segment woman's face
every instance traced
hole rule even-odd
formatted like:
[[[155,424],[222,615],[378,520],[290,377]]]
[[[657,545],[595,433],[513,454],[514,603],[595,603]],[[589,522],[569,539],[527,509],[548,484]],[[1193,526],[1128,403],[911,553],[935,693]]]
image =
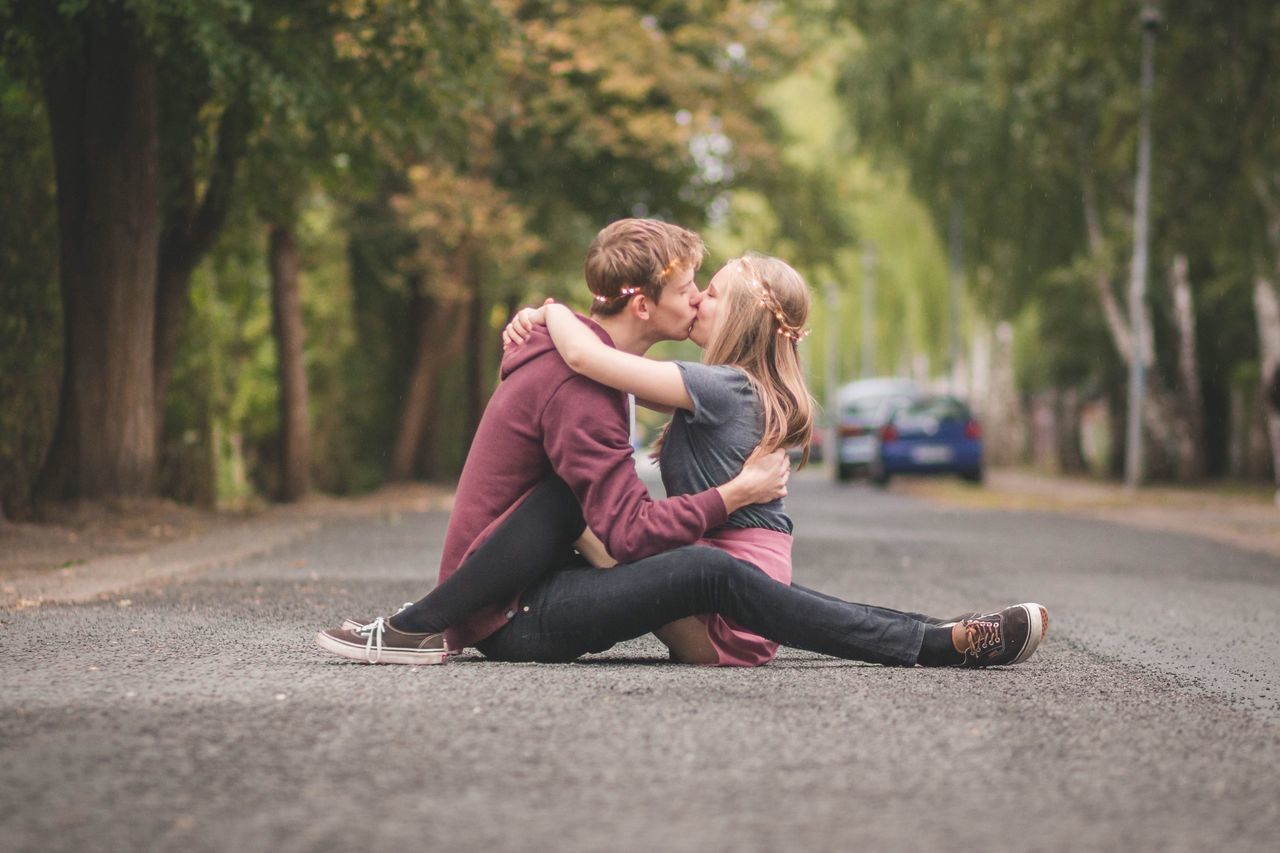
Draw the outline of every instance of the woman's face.
[[[721,320],[719,313],[719,305],[726,295],[734,277],[729,273],[736,262],[731,261],[719,270],[711,279],[698,304],[698,315],[689,335],[690,339],[702,349],[706,349],[713,337]]]

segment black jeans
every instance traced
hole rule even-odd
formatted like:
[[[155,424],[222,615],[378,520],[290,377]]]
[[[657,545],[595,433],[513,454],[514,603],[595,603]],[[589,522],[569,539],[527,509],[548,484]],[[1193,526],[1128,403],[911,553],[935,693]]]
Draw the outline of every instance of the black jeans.
[[[565,662],[586,653],[603,651],[621,641],[639,637],[679,618],[716,613],[759,635],[784,645],[853,660],[900,665],[915,665],[927,625],[927,616],[843,601],[799,586],[780,584],[755,567],[712,547],[689,546],[609,569],[566,567],[548,571],[522,593],[521,607],[503,628],[476,646],[489,658],[507,661]],[[532,518],[549,507],[528,504],[534,500],[546,502],[573,500],[566,489],[539,489],[492,536],[528,537],[521,518]],[[477,552],[449,580],[463,580],[480,565],[472,564]],[[526,577],[532,575],[524,565],[518,571]]]
[[[391,618],[394,628],[419,632],[439,632],[482,606],[505,601],[522,590],[521,607],[503,628],[477,645],[484,655],[498,660],[562,662],[638,637],[688,615],[720,614],[750,631],[784,645],[855,660],[912,666],[919,655],[928,617],[844,601],[794,585],[782,585],[751,565],[714,548],[691,546],[605,570],[581,566],[581,559],[569,563],[570,546],[584,527],[576,497],[558,478],[549,477],[538,486],[447,580],[407,610]]]
[[[414,604],[391,617],[391,625],[400,630],[421,633],[440,632],[487,605],[500,604],[514,598],[554,569],[586,563],[574,554],[571,545],[583,532],[585,524],[577,499],[567,485],[557,477],[550,476],[543,480],[483,543],[443,582]]]

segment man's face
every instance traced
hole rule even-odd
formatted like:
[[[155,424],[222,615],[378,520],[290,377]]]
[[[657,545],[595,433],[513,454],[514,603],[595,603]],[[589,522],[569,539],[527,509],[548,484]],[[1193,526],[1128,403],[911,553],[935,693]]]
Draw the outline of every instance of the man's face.
[[[661,298],[657,304],[650,303],[650,319],[656,338],[662,340],[685,340],[689,335],[690,330],[697,318],[697,307],[701,297],[694,280],[694,269],[678,267],[664,286]]]

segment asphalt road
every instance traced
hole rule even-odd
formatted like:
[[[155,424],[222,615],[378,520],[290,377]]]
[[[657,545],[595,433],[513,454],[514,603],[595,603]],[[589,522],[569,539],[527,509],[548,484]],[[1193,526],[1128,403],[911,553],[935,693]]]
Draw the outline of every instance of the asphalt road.
[[[473,654],[439,668],[369,667],[328,659],[312,643],[313,632],[345,616],[379,612],[420,594],[433,576],[447,517],[440,513],[333,523],[301,542],[263,556],[91,604],[0,612],[0,847],[7,851],[183,850],[573,851],[1018,850],[1272,850],[1280,833],[1280,562],[1200,540],[1046,515],[939,511],[898,495],[801,479],[793,485],[797,581],[851,599],[942,613],[1036,599],[1050,608],[1048,643],[1030,663],[1006,670],[956,671],[881,668],[786,651],[768,668],[741,670],[672,666],[651,637],[571,665],[494,665]]]

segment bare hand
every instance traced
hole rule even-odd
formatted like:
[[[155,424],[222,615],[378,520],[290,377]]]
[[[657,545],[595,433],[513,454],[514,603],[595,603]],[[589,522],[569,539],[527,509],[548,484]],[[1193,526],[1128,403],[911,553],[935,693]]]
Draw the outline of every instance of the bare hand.
[[[524,343],[528,338],[535,326],[546,325],[546,313],[545,306],[554,303],[553,299],[547,298],[541,307],[526,307],[517,312],[505,328],[502,335],[503,344],[504,348],[517,346]]]
[[[735,480],[742,489],[748,503],[767,503],[787,495],[787,482],[791,472],[790,461],[785,450],[780,449],[769,452],[765,452],[758,446],[746,461],[742,471]]]
[[[584,530],[582,535],[574,544],[579,553],[587,560],[589,564],[597,568],[610,568],[617,565],[617,561],[609,554],[606,547],[594,532],[589,527]]]

